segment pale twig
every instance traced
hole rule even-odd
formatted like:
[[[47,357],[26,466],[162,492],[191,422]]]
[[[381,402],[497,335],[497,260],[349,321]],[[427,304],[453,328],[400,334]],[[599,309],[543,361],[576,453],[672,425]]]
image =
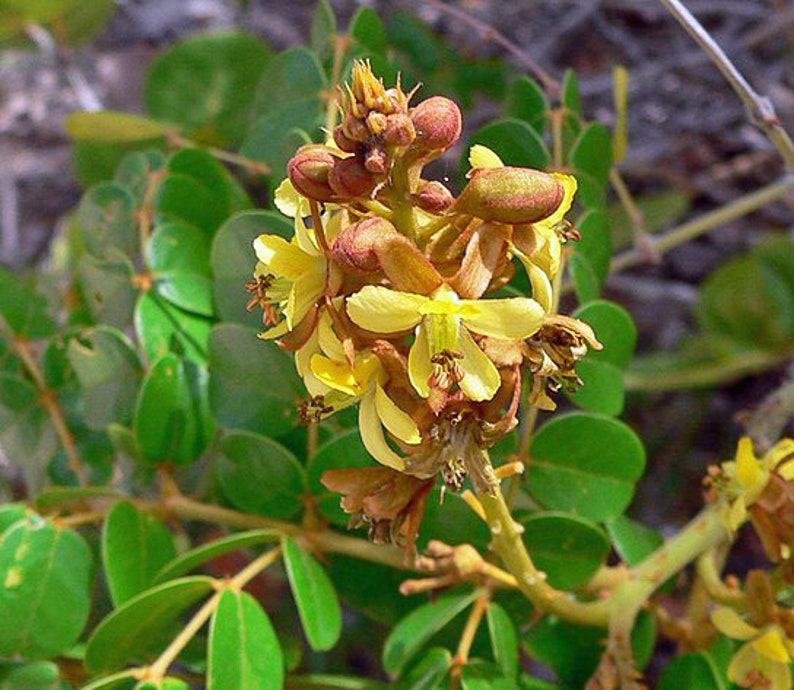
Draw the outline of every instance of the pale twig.
[[[747,81],[716,42],[700,23],[679,0],[660,0],[663,4],[690,35],[709,56],[743,102],[752,119],[767,135],[784,160],[787,168],[794,171],[794,144],[777,117],[773,104],[769,99],[757,93]]]

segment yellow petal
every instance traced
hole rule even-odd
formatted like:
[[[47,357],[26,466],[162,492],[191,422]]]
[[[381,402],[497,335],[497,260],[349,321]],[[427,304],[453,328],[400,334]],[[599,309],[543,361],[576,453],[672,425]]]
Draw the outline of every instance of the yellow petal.
[[[535,334],[542,324],[545,312],[542,306],[532,298],[514,298],[483,300],[466,300],[462,301],[463,311],[461,317],[465,326],[475,333],[501,339],[512,340],[520,340]]]
[[[318,343],[319,349],[325,354],[332,359],[340,361],[345,359],[346,355],[341,341],[334,332],[331,318],[326,310],[323,310],[316,331],[318,338]]]
[[[537,301],[546,312],[552,311],[553,293],[552,284],[547,274],[537,266],[529,262],[525,264],[532,289],[532,298]]]
[[[741,525],[747,520],[747,512],[746,503],[742,495],[734,500],[730,507],[728,515],[728,527],[732,532],[736,532]]]
[[[449,351],[453,352],[458,350],[458,341],[461,328],[458,317],[446,314],[436,315],[426,316],[423,321],[423,326],[426,330],[430,357],[444,351]]]
[[[764,458],[764,465],[769,471],[776,469],[779,474],[785,479],[791,481],[794,477],[794,439],[787,438],[780,441],[768,451]]]
[[[750,643],[756,650],[764,656],[772,661],[788,664],[791,659],[787,649],[782,639],[782,635],[780,630],[776,628],[772,628]]]
[[[533,230],[535,237],[535,248],[531,255],[530,259],[543,270],[552,278],[554,277],[559,270],[561,263],[562,246],[559,237],[553,227],[546,225],[545,222],[533,225]]]
[[[431,356],[426,328],[420,324],[416,331],[416,335],[415,340],[409,352],[408,363],[408,368],[409,378],[414,388],[422,397],[426,398],[429,396],[430,390],[428,382],[432,373],[432,369]]]
[[[334,361],[320,354],[314,354],[310,361],[311,370],[320,381],[329,387],[352,396],[360,396],[363,392],[359,382],[356,378],[354,372],[346,361]]]
[[[300,249],[310,255],[317,256],[321,255],[313,230],[309,229],[304,222],[302,217],[299,216],[295,218],[294,228],[295,230],[294,242]]]
[[[479,347],[465,328],[461,328],[457,348],[464,355],[461,365],[465,374],[459,384],[460,388],[469,399],[475,401],[491,400],[500,386],[501,380],[497,368]]]
[[[287,334],[290,330],[286,320],[283,320],[271,328],[263,332],[258,334],[259,339],[270,340],[279,338]]]
[[[322,264],[307,272],[294,282],[284,313],[290,329],[300,322],[314,306],[325,290],[326,277],[324,264]]]
[[[570,175],[559,173],[552,173],[561,184],[564,190],[564,195],[561,204],[553,214],[539,223],[552,228],[563,220],[565,215],[570,211],[578,185],[576,178]]]
[[[503,167],[504,164],[496,153],[487,147],[479,144],[476,144],[471,147],[468,160],[472,168],[490,168]]]
[[[764,659],[753,647],[751,643],[747,643],[740,648],[733,656],[728,668],[728,679],[735,683],[740,684],[744,683],[748,675],[758,668],[759,665]]]
[[[287,177],[281,182],[274,195],[274,205],[285,215],[293,218],[297,216],[306,216],[310,214],[308,200],[297,192]]]
[[[422,318],[420,311],[421,307],[430,300],[424,296],[392,290],[384,287],[367,285],[362,290],[348,298],[347,305],[347,311],[352,321],[362,328],[378,333],[393,333],[413,328],[418,325]]]
[[[376,384],[374,391],[377,413],[383,425],[397,438],[408,444],[417,444],[421,442],[422,438],[418,427],[411,417],[397,405],[385,392],[380,385]]]
[[[712,622],[719,631],[725,635],[733,639],[744,640],[748,640],[758,635],[759,630],[743,620],[739,614],[734,609],[725,606],[715,609],[711,614],[711,618]]]
[[[307,272],[315,269],[321,259],[308,254],[295,245],[288,242],[283,238],[275,235],[260,235],[254,242],[254,247],[258,260],[267,267],[268,271],[278,276],[282,276],[294,281]]]
[[[363,444],[372,457],[385,466],[401,471],[405,470],[405,462],[403,458],[393,451],[386,441],[378,414],[374,395],[366,395],[360,400],[359,419],[359,431]]]
[[[738,444],[736,458],[736,476],[741,485],[746,489],[754,488],[758,488],[760,484],[765,483],[766,478],[766,474],[763,470],[760,463],[754,454],[752,440],[746,436],[741,438]]]

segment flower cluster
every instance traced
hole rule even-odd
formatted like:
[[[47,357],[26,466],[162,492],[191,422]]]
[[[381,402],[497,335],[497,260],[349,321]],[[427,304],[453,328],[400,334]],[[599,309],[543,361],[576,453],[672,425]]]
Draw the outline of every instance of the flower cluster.
[[[457,198],[443,183],[423,178],[423,169],[460,140],[461,112],[452,100],[433,96],[413,106],[399,84],[387,90],[365,62],[354,65],[352,81],[342,96],[342,121],[325,144],[302,146],[288,163],[288,177],[276,191],[276,206],[295,221],[293,239],[263,234],[254,243],[258,263],[250,285],[251,307],[262,306],[266,328],[262,336],[293,352],[310,397],[301,409],[306,420],[320,420],[347,406],[358,405],[360,434],[365,447],[383,467],[366,470],[337,470],[323,476],[326,486],[345,495],[343,505],[357,522],[368,522],[375,538],[397,540],[412,549],[429,491],[439,475],[450,488],[458,490],[468,475],[478,491],[493,491],[497,482],[484,451],[516,426],[523,376],[532,375],[531,402],[547,409],[555,405],[546,391],[579,384],[575,365],[591,347],[601,347],[591,329],[581,321],[556,314],[552,282],[561,267],[562,244],[578,235],[564,217],[573,202],[577,181],[568,175],[507,166],[488,148],[473,146],[468,183]],[[529,275],[532,298],[503,290],[518,267]]]

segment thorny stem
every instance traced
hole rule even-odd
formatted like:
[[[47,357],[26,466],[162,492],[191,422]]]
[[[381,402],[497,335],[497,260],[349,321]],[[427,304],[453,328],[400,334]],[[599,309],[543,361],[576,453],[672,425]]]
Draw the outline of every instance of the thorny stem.
[[[745,195],[713,211],[701,215],[663,234],[649,238],[653,250],[660,254],[706,233],[722,225],[742,217],[790,193],[794,188],[794,175],[785,175],[779,180],[751,193]],[[611,272],[616,273],[644,262],[647,258],[648,252],[635,247],[614,258],[611,264]]]
[[[74,437],[68,426],[64,412],[56,393],[48,386],[43,373],[33,353],[30,342],[25,338],[14,334],[4,321],[0,320],[0,333],[6,337],[39,391],[41,405],[47,411],[59,440],[65,451],[70,469],[74,472],[81,486],[85,486],[89,483],[85,466],[76,445]]]
[[[252,579],[278,560],[282,554],[282,549],[278,547],[267,552],[253,561],[230,580],[226,582],[217,582],[217,591],[199,610],[152,665],[144,670],[143,678],[147,680],[160,681],[181,652],[214,613],[220,602],[221,598],[225,590],[239,591]]]
[[[710,57],[743,102],[752,119],[765,133],[783,158],[788,169],[794,171],[794,143],[782,126],[775,112],[774,106],[768,98],[762,96],[755,91],[716,42],[680,0],[661,0],[662,3],[689,34]]]

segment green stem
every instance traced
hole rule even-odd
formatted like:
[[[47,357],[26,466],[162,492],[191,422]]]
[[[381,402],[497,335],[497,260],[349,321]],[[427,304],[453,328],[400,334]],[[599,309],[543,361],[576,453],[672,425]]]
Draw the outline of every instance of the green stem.
[[[727,223],[742,217],[784,196],[794,190],[794,175],[787,175],[779,180],[756,191],[743,196],[711,212],[702,215],[664,234],[648,238],[651,249],[656,253],[661,254]],[[610,269],[613,274],[646,261],[649,254],[647,247],[630,249],[613,259]]]
[[[544,573],[540,572],[534,564],[521,537],[523,529],[514,521],[500,489],[492,493],[482,492],[479,496],[492,537],[492,547],[502,560],[505,566],[516,579],[519,588],[538,610],[555,614],[569,621],[589,626],[604,627],[608,624],[609,606],[608,601],[581,602],[564,592],[557,590],[547,583]]]
[[[392,222],[399,231],[413,239],[417,239],[417,231],[412,204],[410,196],[411,192],[408,170],[403,160],[398,158],[392,168],[391,175],[392,183],[391,187],[392,211]]]
[[[657,392],[686,389],[724,384],[733,380],[765,371],[781,365],[791,360],[792,352],[778,352],[750,351],[745,353],[741,353],[722,361],[701,363],[695,366],[688,366],[680,370],[667,371],[647,369],[649,371],[628,370],[624,376],[624,384],[627,391]]]

